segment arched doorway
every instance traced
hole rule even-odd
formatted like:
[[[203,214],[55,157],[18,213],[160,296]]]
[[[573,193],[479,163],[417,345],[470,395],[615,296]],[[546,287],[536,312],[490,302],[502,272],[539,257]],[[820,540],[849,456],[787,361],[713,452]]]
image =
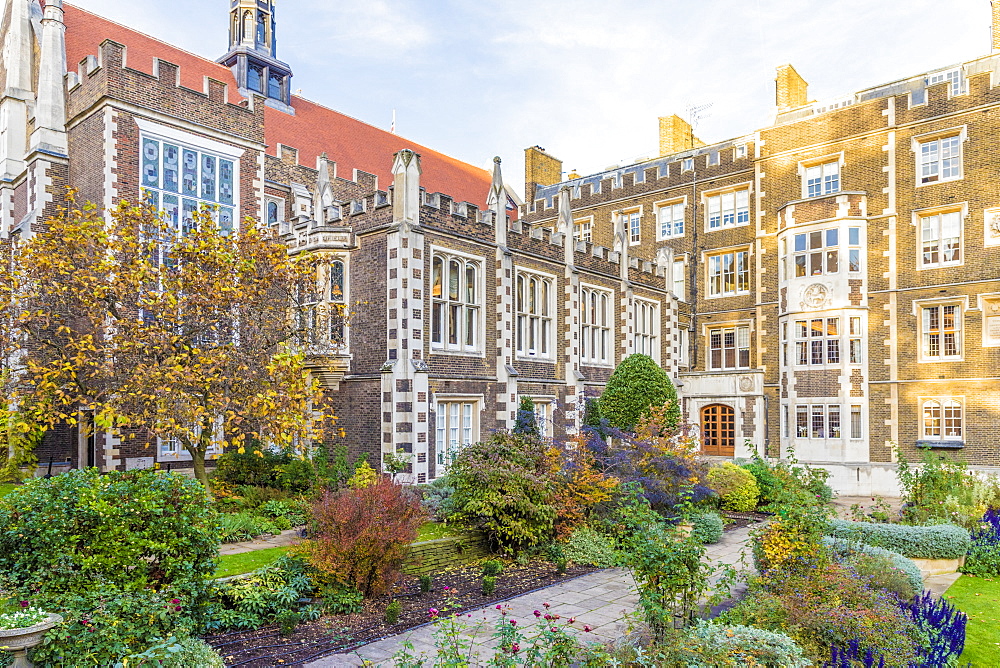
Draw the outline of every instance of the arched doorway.
[[[701,412],[702,452],[707,455],[730,457],[734,456],[735,440],[735,412],[732,407],[720,404],[713,404],[703,408]]]

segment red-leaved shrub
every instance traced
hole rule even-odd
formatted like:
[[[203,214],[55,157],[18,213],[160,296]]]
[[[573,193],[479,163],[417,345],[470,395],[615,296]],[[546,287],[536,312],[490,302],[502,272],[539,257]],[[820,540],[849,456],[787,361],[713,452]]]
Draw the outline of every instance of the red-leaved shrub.
[[[369,487],[328,492],[313,505],[311,520],[312,539],[304,542],[301,549],[312,565],[335,581],[355,588],[367,597],[382,595],[396,581],[409,549],[426,517],[418,496],[387,479],[381,479]]]

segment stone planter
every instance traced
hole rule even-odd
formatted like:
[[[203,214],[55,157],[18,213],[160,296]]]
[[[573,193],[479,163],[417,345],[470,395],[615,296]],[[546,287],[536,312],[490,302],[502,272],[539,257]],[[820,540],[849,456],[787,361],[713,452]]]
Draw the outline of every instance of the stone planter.
[[[33,664],[27,659],[27,650],[39,644],[45,632],[63,621],[62,616],[55,614],[49,614],[48,619],[30,627],[4,630],[0,628],[0,649],[11,652],[14,657],[14,662],[7,668],[32,668]]]

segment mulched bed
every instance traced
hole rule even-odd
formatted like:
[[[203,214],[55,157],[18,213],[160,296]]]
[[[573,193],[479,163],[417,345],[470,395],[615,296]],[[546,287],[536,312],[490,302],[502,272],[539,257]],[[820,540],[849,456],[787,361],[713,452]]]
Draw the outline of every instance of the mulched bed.
[[[477,565],[448,570],[435,575],[431,592],[421,593],[417,576],[404,576],[391,594],[401,602],[402,612],[397,625],[389,626],[384,622],[384,611],[390,600],[389,596],[365,602],[363,612],[354,615],[324,617],[316,621],[300,625],[292,636],[282,639],[276,626],[269,626],[253,631],[236,632],[206,637],[206,641],[221,654],[227,666],[253,668],[301,665],[332,653],[351,651],[361,646],[405,631],[428,622],[428,609],[435,608],[446,613],[458,613],[482,607],[598,570],[592,567],[571,566],[564,575],[558,574],[551,563],[535,562],[525,566],[508,565],[498,579],[495,593],[488,598],[481,595],[481,567]]]

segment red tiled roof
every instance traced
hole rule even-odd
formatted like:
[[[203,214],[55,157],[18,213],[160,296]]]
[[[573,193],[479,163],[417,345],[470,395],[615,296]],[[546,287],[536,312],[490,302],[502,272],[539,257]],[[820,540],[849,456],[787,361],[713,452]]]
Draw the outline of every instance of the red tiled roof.
[[[492,176],[485,170],[465,163],[310,101],[293,96],[292,105],[297,114],[291,115],[270,107],[265,109],[265,138],[269,154],[276,155],[279,143],[298,149],[300,164],[315,167],[317,157],[324,152],[336,163],[338,176],[352,180],[355,168],[378,176],[380,188],[385,189],[392,183],[391,168],[394,153],[407,147],[422,155],[422,184],[428,192],[440,192],[462,201],[485,207]],[[229,101],[240,101],[235,80],[229,68],[72,5],[65,4],[67,67],[72,71],[88,55],[96,55],[102,42],[107,39],[126,45],[126,65],[130,68],[151,74],[154,57],[179,65],[181,86],[204,92],[204,77],[208,76],[229,84]]]
[[[294,116],[270,107],[265,109],[265,137],[269,154],[276,155],[278,143],[298,149],[300,164],[315,167],[317,157],[326,151],[328,158],[337,163],[337,175],[353,181],[353,170],[358,169],[378,176],[380,189],[385,189],[392,183],[391,168],[394,153],[405,148],[412,149],[421,155],[423,172],[420,184],[429,192],[439,192],[449,195],[457,202],[466,201],[484,207],[491,183],[491,175],[485,170],[468,164],[305,99],[293,96],[292,105],[296,112]]]

